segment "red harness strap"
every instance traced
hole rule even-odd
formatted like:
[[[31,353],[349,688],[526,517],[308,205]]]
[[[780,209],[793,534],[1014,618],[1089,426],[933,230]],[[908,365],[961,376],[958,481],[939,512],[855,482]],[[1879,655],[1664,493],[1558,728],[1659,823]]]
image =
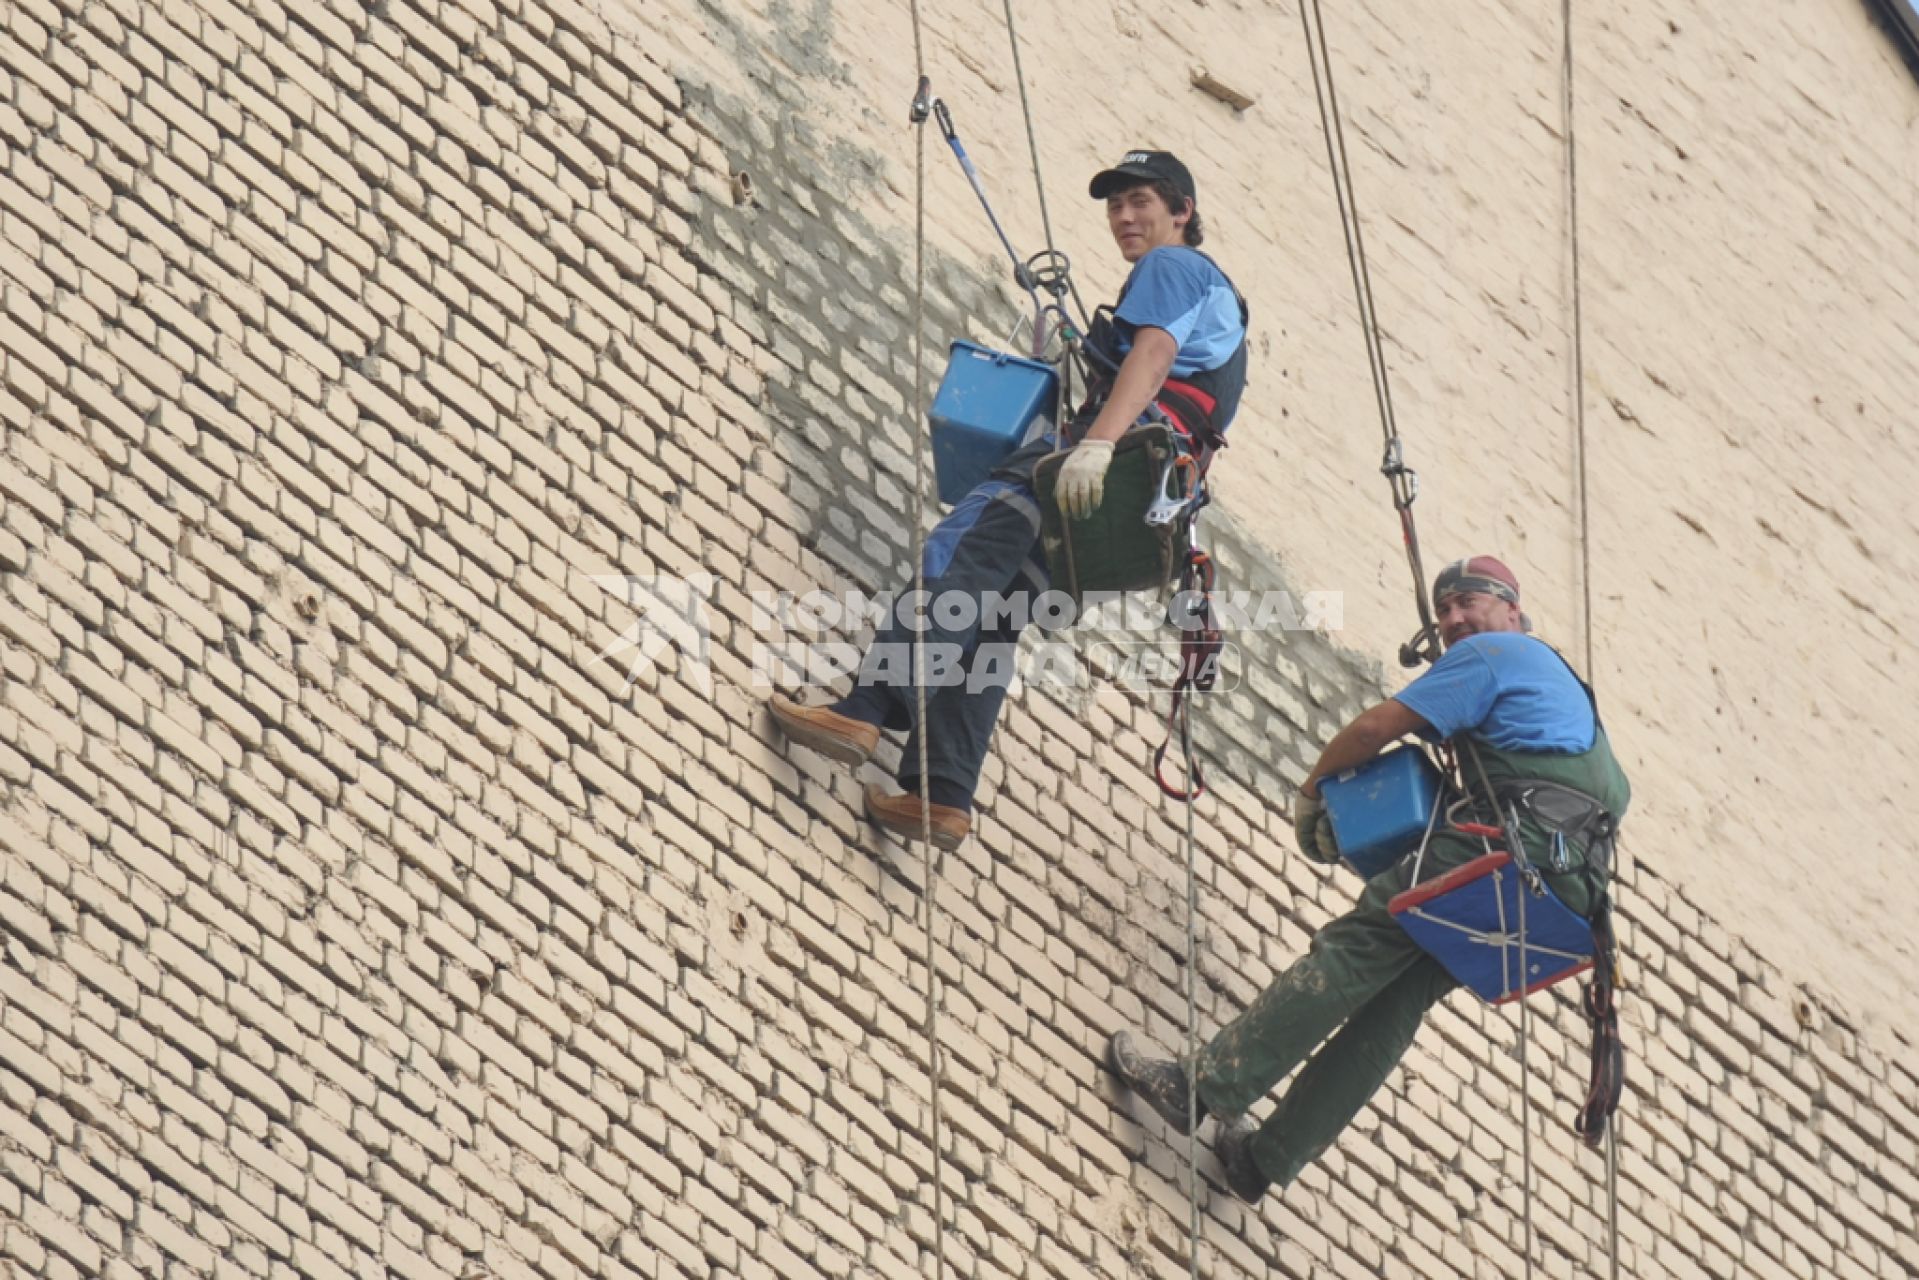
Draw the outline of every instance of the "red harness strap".
[[[1218,403],[1216,398],[1191,383],[1168,377],[1164,381],[1154,403],[1188,442],[1203,472],[1218,449],[1224,447],[1224,437],[1211,424]]]

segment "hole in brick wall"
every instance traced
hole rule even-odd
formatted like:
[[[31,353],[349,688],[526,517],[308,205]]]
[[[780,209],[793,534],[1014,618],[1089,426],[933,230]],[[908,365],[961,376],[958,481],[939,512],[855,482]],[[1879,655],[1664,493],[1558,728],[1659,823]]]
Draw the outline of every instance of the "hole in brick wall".
[[[754,186],[750,173],[745,170],[739,170],[732,175],[731,182],[732,197],[736,205],[747,205],[753,202]]]
[[[732,914],[731,921],[731,927],[733,934],[737,937],[742,937],[746,934],[748,926],[748,920],[745,912],[737,911]]]
[[[296,613],[304,620],[310,622],[316,618],[319,611],[319,602],[317,596],[313,594],[306,594],[299,597],[295,604]]]

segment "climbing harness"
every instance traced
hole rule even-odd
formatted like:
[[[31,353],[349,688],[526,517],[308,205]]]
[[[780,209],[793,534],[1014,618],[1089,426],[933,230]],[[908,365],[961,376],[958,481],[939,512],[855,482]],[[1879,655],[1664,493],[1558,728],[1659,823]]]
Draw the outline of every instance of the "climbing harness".
[[[1041,544],[1055,587],[1077,602],[1094,593],[1148,590],[1163,593],[1179,574],[1181,597],[1194,596],[1198,604],[1190,617],[1173,619],[1181,631],[1179,672],[1173,688],[1166,739],[1152,758],[1155,781],[1173,799],[1193,799],[1204,793],[1203,772],[1189,759],[1190,783],[1176,788],[1164,776],[1164,759],[1190,694],[1213,688],[1222,641],[1211,614],[1213,563],[1197,545],[1196,515],[1208,500],[1203,477],[1213,454],[1226,443],[1215,417],[1219,402],[1216,384],[1231,374],[1229,369],[1164,380],[1147,412],[1147,423],[1119,441],[1101,509],[1081,521],[1064,518],[1051,497],[1064,452],[1040,462],[1034,477],[1042,518]],[[999,220],[947,106],[922,74],[911,110],[914,123],[936,122],[1014,268],[1014,280],[1032,299],[1031,364],[958,342],[934,407],[942,500],[954,501],[1031,431],[1038,395],[1054,395],[1053,421],[1063,436],[1091,421],[1110,392],[1120,361],[1111,307],[1098,308],[1087,323],[1076,323],[1068,303],[1083,315],[1066,256],[1052,246],[1050,220],[1045,218],[1048,248],[1023,260]],[[1040,382],[1040,365],[1055,335],[1062,338],[1057,385]],[[1076,369],[1086,392],[1071,424],[1060,422]],[[994,391],[967,388],[963,380],[983,376],[980,360],[990,362]],[[989,400],[993,428],[959,416],[962,409],[977,415]],[[1022,75],[1020,82],[1037,175],[1037,147]],[[1143,450],[1149,465],[1144,474],[1130,457]],[[964,465],[948,460],[963,451],[972,453]],[[1242,324],[1249,320],[1245,300],[1240,297]],[[1246,359],[1244,343],[1233,360]]]

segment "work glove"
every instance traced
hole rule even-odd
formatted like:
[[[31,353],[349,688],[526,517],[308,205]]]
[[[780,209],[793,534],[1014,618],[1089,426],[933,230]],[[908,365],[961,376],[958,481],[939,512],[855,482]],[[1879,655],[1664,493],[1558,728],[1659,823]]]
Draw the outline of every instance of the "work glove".
[[[1114,454],[1115,442],[1102,440],[1086,440],[1074,447],[1060,470],[1056,486],[1056,501],[1062,512],[1071,518],[1084,519],[1097,509],[1102,500],[1104,479]]]
[[[1312,861],[1324,864],[1335,864],[1341,857],[1329,817],[1326,812],[1323,799],[1300,792],[1295,798],[1292,807],[1292,821],[1297,844],[1301,852]]]

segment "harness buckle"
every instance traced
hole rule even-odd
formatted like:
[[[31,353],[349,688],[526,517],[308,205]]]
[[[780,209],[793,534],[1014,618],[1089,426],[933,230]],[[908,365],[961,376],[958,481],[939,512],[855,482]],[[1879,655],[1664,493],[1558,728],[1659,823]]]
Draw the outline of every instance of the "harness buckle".
[[[1571,858],[1564,830],[1555,830],[1552,834],[1550,861],[1554,870],[1559,873],[1565,873],[1571,869]]]

